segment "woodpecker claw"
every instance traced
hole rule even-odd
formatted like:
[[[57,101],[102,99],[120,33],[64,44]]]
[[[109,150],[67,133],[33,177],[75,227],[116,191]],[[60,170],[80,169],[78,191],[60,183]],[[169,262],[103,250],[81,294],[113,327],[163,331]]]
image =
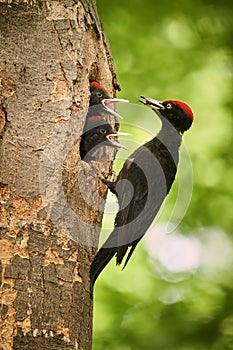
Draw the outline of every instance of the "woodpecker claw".
[[[113,108],[108,107],[107,104],[109,104],[119,102],[127,102],[127,103],[130,101],[123,99],[114,98],[111,98],[107,99],[103,99],[101,102],[103,105],[106,111],[112,115],[118,118],[122,119],[123,117],[112,109]]]
[[[110,176],[111,182],[116,182],[118,175],[118,173],[116,171],[112,170],[111,173],[111,178]]]

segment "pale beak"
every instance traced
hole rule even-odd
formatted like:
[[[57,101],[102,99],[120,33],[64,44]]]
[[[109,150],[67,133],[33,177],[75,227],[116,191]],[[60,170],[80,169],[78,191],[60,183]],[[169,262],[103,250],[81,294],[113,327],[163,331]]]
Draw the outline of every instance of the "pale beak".
[[[130,102],[127,100],[115,98],[112,98],[108,99],[104,99],[101,101],[104,107],[108,113],[118,118],[122,119],[123,117],[116,112],[111,108],[107,106],[109,104],[119,102],[128,102],[126,103]]]
[[[119,136],[131,136],[131,134],[122,132],[117,132],[113,133],[109,135],[106,136],[108,137],[106,137],[109,142],[116,147],[126,149],[127,151],[127,147],[124,146],[114,139],[115,138]]]
[[[162,103],[161,101],[150,98],[144,97],[145,96],[140,96],[141,98],[139,101],[145,105],[147,105],[151,106],[152,109],[157,110],[165,109],[165,108]]]

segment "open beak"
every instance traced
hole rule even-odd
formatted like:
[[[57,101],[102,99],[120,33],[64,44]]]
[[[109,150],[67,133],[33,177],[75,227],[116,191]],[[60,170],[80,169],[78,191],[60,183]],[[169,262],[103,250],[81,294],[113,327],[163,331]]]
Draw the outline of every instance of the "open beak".
[[[107,135],[107,139],[112,145],[116,147],[126,149],[127,151],[127,147],[126,147],[118,142],[118,141],[115,140],[116,137],[121,136],[131,136],[131,134],[122,132],[117,132]]]
[[[143,103],[145,105],[149,105],[153,110],[157,111],[165,109],[165,108],[162,103],[161,101],[150,98],[144,97],[145,96],[140,96],[140,98],[139,102]]]
[[[108,105],[110,104],[111,107],[111,104],[113,104],[117,102],[130,102],[127,100],[115,98],[111,98],[109,99],[104,99],[101,101],[106,111],[110,114],[118,118],[122,119],[123,117],[116,112],[110,107]]]

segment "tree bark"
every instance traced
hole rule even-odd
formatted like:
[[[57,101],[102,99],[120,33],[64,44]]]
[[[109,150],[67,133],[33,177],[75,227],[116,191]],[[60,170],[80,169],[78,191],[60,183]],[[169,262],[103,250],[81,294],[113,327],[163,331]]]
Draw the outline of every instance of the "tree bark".
[[[118,87],[109,48],[98,17],[94,1],[82,0],[46,1],[0,0],[0,184],[0,266],[1,300],[0,339],[1,349],[44,349],[91,349],[92,317],[92,295],[89,284],[89,268],[95,253],[102,217],[106,189],[98,178],[98,172],[108,172],[112,162],[90,165],[80,161],[79,150],[79,138],[81,134],[89,101],[89,79],[99,80],[113,94]]]

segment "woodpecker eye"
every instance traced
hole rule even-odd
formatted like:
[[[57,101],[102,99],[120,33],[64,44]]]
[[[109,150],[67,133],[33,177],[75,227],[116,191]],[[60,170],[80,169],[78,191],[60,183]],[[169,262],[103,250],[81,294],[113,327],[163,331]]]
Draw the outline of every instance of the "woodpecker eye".
[[[100,133],[102,134],[106,134],[107,130],[106,132],[106,129],[102,129],[104,128],[100,129]]]
[[[101,92],[97,92],[97,97],[100,97],[100,99],[103,95],[103,93]]]
[[[172,109],[173,107],[172,103],[167,103],[166,106],[167,109]]]

